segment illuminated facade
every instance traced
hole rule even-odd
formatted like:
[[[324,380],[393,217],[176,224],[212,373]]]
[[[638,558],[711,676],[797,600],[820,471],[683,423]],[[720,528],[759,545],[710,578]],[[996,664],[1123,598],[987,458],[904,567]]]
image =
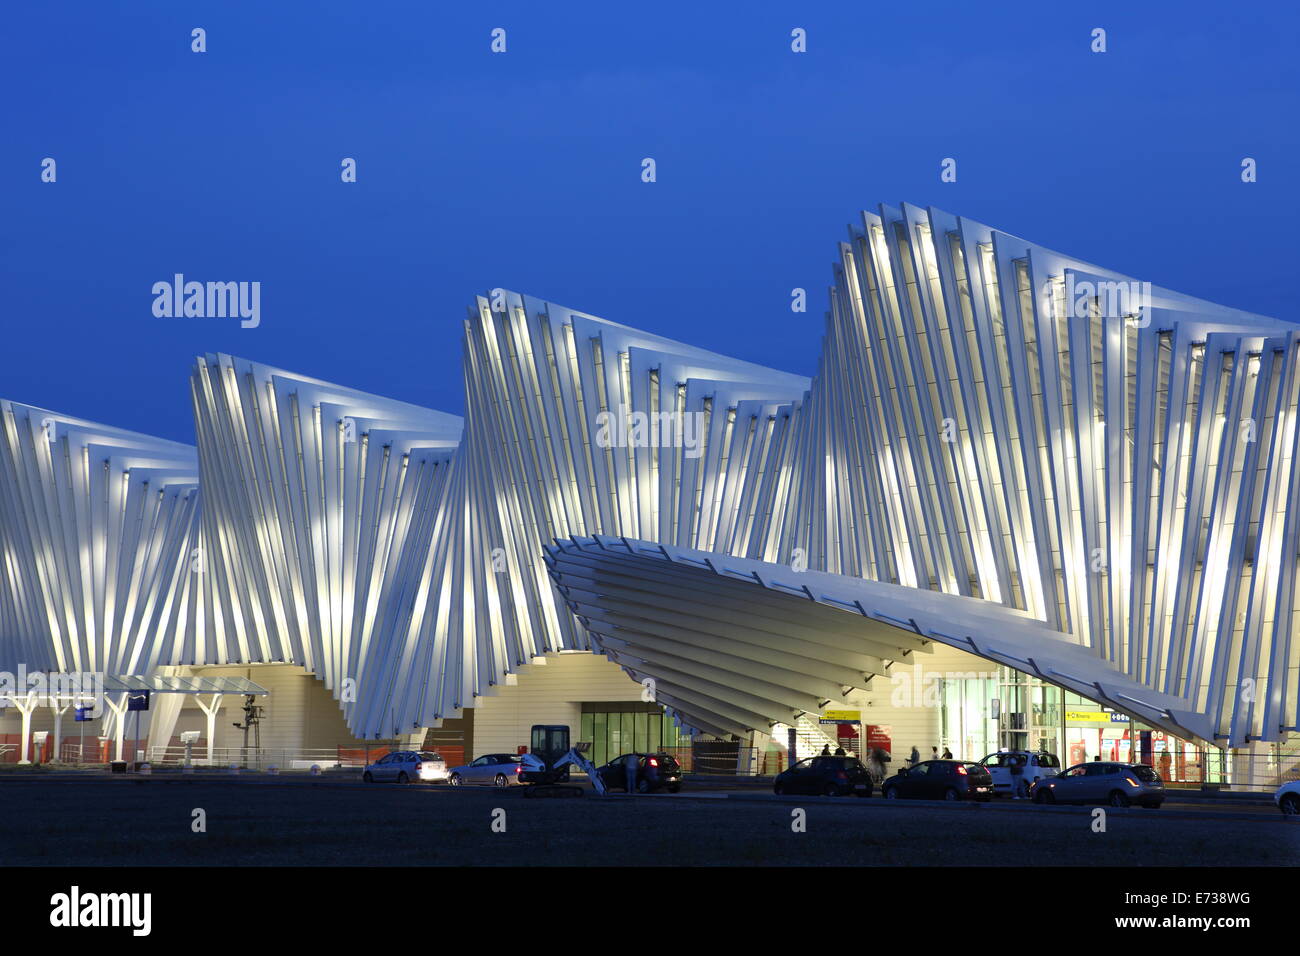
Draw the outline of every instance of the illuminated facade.
[[[194,448],[5,400],[0,400],[0,669],[15,671],[20,664],[29,671],[142,673],[192,652],[185,644],[194,632],[198,598],[189,565],[197,543],[199,513],[198,466]]]
[[[1015,667],[1168,730],[1224,746],[1279,740],[1296,729],[1300,644],[1295,638],[1300,473],[1295,467],[1299,332],[1294,325],[1205,303],[1082,263],[965,219],[907,205],[869,212],[840,249],[820,371],[807,395],[779,414],[789,418],[786,457],[773,461],[783,492],[757,510],[770,516],[764,537],[692,553],[643,542],[562,541],[550,549],[553,574],[578,614],[631,664],[650,677],[665,667],[685,713],[732,732],[809,708],[809,695],[835,700],[827,684],[855,686],[878,666],[861,658],[867,640],[889,647],[887,624],[908,640],[876,655],[898,661],[911,640],[937,641]],[[739,603],[722,623],[673,637],[666,611],[707,620],[722,578]],[[814,617],[826,626],[795,665],[754,647],[781,634],[780,656],[794,649],[789,620]],[[695,692],[686,687],[686,646],[718,649],[720,673]],[[759,635],[729,651],[720,637],[723,626]],[[821,678],[820,687],[792,700],[796,678]],[[835,635],[855,637],[857,651],[826,651]],[[631,613],[632,588],[646,607]],[[852,677],[830,667],[851,663]]]
[[[1282,739],[1298,725],[1300,642],[1295,640],[1300,473],[1295,466],[1300,329],[1139,283],[956,216],[906,205],[867,213],[840,248],[820,364],[811,380],[751,365],[500,289],[476,302],[464,324],[465,420],[222,355],[201,357],[191,375],[197,450],[62,419],[53,444],[38,423],[47,413],[4,403],[0,643],[6,659],[142,673],[159,665],[298,663],[325,682],[355,735],[374,738],[438,726],[531,662],[556,651],[598,651],[647,684],[686,730],[742,738],[829,708],[891,667],[945,644],[1022,671],[1174,734],[1228,747]]]

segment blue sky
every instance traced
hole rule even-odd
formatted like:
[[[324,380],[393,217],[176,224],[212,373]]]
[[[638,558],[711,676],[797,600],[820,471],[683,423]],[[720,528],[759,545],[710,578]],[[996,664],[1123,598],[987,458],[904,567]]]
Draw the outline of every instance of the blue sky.
[[[860,209],[903,200],[950,210],[1101,265],[1233,307],[1294,320],[1300,92],[1293,46],[1300,18],[1294,5],[1251,5],[1249,18],[1224,3],[1125,3],[725,4],[364,3],[131,2],[9,5],[0,39],[0,323],[0,396],[179,440],[193,441],[187,372],[196,354],[219,350],[445,411],[462,412],[461,323],[473,295],[499,285],[792,373],[814,372],[836,245]],[[261,326],[249,330],[230,320],[153,317],[151,286],[179,272],[191,279],[261,281]],[[790,312],[790,289],[809,289],[808,313]],[[1240,182],[1242,157],[1258,160],[1258,183]],[[942,158],[958,159],[958,182],[940,183]],[[357,159],[358,182],[340,182],[341,158]],[[1089,51],[1092,28],[1107,29],[1107,53]],[[790,52],[792,28],[807,30],[808,53]],[[40,182],[42,158],[57,159],[58,182]],[[191,28],[207,30],[207,53],[191,53]],[[656,159],[658,182],[641,183],[641,159]],[[504,27],[508,52],[492,54],[490,32]]]

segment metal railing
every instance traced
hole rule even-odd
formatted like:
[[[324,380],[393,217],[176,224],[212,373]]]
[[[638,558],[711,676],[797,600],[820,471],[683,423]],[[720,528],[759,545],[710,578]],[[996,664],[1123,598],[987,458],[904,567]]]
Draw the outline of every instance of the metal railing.
[[[310,749],[294,748],[269,748],[217,747],[212,749],[211,758],[206,744],[197,744],[191,748],[191,765],[196,768],[212,768],[223,769],[235,766],[244,769],[262,770],[274,767],[280,770],[307,770],[314,764],[323,770],[336,767],[363,767],[365,762],[364,750],[359,758],[339,747]],[[148,747],[146,759],[153,767],[184,767],[186,760],[186,747],[174,745]],[[389,747],[377,747],[370,752],[372,761],[392,748]]]
[[[266,769],[273,766],[280,770],[305,769],[316,763],[322,770],[336,767],[361,769],[395,749],[416,749],[379,742],[370,747],[288,748],[215,747],[210,758],[206,742],[200,741],[191,746],[191,764],[195,767],[227,769],[232,765],[245,769]],[[97,738],[73,739],[59,742],[57,763],[74,767],[102,767],[114,761],[117,750],[115,740],[101,741]],[[122,749],[123,759],[131,763],[142,750],[144,760],[155,767],[183,767],[186,761],[186,747],[178,744],[145,746],[143,741],[126,740]],[[6,762],[15,762],[17,758],[17,745],[3,744],[0,749]],[[444,754],[449,766],[460,761],[459,747],[456,754]]]

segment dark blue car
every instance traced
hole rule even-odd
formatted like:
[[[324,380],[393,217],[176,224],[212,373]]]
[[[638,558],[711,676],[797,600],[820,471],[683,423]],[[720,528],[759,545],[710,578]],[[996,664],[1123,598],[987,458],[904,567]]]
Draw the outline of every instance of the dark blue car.
[[[873,785],[867,768],[855,757],[841,756],[817,756],[801,761],[777,776],[773,789],[775,794],[789,794],[842,796],[851,794],[860,797],[871,797],[873,790]]]

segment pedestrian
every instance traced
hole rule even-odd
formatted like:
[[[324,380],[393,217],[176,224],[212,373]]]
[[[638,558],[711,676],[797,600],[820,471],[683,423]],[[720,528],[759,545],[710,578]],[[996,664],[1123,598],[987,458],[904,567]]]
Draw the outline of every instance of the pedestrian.
[[[836,756],[846,756],[846,751],[841,747],[837,747],[837,748],[834,754]]]
[[[1013,799],[1028,798],[1028,785],[1024,778],[1024,771],[1027,758],[1019,754],[1013,754],[1010,761],[1011,789]]]
[[[820,756],[827,756],[831,755],[830,749],[828,744],[824,745],[824,746]]]
[[[909,766],[916,766],[920,761],[920,755],[916,746],[913,746],[909,758]]]
[[[954,759],[952,753],[946,745],[942,755],[942,759],[949,760]]]
[[[889,754],[880,748],[875,748],[871,751],[868,763],[868,769],[875,785],[879,786],[886,777],[886,765],[891,759]]]
[[[625,787],[626,791],[629,795],[636,792],[637,773],[639,764],[639,757],[635,754],[629,754],[624,758],[625,780]]]
[[[937,747],[932,747],[932,752],[931,759],[934,760],[940,759],[939,751]]]

